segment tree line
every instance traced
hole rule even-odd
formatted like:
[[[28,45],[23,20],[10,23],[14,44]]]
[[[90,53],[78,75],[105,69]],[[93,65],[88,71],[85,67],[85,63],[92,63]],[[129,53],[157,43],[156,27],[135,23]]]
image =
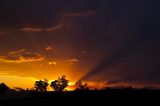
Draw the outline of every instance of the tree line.
[[[69,80],[65,78],[67,77],[64,75],[60,77],[58,77],[58,79],[51,82],[51,84],[49,84],[48,80],[46,78],[43,80],[36,81],[34,84],[34,90],[37,91],[47,91],[47,87],[50,86],[54,91],[59,92],[64,91],[67,86],[68,88]],[[78,81],[74,84],[78,87],[75,89],[80,90],[87,90],[88,88],[87,83],[83,83],[82,81]],[[8,91],[10,88],[4,83],[0,83],[0,93]]]

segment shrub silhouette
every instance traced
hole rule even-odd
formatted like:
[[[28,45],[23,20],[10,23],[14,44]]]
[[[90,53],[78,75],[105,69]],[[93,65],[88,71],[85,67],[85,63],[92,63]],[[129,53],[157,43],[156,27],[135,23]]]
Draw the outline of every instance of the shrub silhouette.
[[[9,90],[9,88],[5,83],[1,83],[0,86],[0,93],[3,93]]]
[[[83,83],[82,81],[78,81],[74,84],[78,87],[77,88],[76,90],[89,90],[87,83]]]
[[[50,86],[54,89],[54,90],[60,92],[58,91],[62,91],[68,86],[69,80],[66,79],[66,76],[63,75],[62,77],[58,77],[58,79],[54,81],[52,81]]]
[[[48,80],[46,79],[43,80],[45,81],[40,80],[35,82],[34,86],[37,92],[38,91],[47,91],[48,84]]]
[[[17,91],[25,91],[25,89],[18,87],[14,87],[14,90]]]

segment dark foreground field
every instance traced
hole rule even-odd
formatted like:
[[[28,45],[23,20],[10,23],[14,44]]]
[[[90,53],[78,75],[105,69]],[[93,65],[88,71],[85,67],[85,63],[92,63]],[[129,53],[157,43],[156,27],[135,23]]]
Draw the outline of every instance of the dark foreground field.
[[[139,90],[121,89],[113,89],[111,90],[103,90],[97,91],[99,90],[87,91],[81,91],[63,92],[36,92],[32,91],[14,92],[9,92],[2,95],[1,96],[0,102],[0,106],[12,106],[10,105],[20,106],[29,105],[27,106],[34,105],[63,105],[75,105],[96,104],[102,105],[103,104],[126,104],[131,105],[133,104],[138,105],[139,103],[143,103],[148,104],[146,103],[154,104],[158,103],[159,105],[160,97],[160,90]]]

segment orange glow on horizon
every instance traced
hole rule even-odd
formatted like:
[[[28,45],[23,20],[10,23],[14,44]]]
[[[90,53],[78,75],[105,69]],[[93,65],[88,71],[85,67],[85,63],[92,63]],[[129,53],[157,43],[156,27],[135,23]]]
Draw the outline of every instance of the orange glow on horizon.
[[[30,77],[23,77],[11,75],[3,75],[5,76],[0,75],[0,81],[6,83],[6,85],[10,87],[12,89],[14,89],[14,87],[19,87],[25,89],[29,88],[33,88],[34,84],[34,83],[37,79]]]
[[[48,60],[46,59],[42,61],[38,61],[25,63],[2,63],[1,61],[1,65],[0,70],[1,70],[0,75],[0,83],[4,82],[8,86],[11,88],[18,87],[25,89],[30,88],[28,89],[33,89],[35,81],[40,80],[44,80],[45,77],[48,80],[50,85],[51,81],[55,80],[63,75],[67,76],[66,77],[69,81],[70,82],[68,87],[65,89],[69,91],[71,90],[75,90],[76,89],[75,82],[78,80],[88,72],[80,71],[81,70],[72,66],[74,66],[74,62],[80,62],[78,61],[73,58],[71,59],[67,59],[71,61],[68,61],[59,59],[53,59]],[[131,85],[130,84],[126,83],[106,84],[108,83],[105,81],[85,81],[90,89],[101,89],[105,87],[127,86]],[[144,87],[144,84],[140,83],[138,84],[131,84],[135,87]],[[51,89],[49,85],[47,90],[52,91],[52,87]],[[69,62],[71,62],[72,59],[72,64]],[[14,53],[13,51],[12,55]],[[50,63],[50,64],[47,63],[51,62]],[[56,62],[56,66],[55,64]],[[88,70],[87,68],[86,70]]]
[[[29,88],[29,89],[34,87],[34,84],[36,80],[42,80],[45,78],[49,80],[50,81],[56,80],[57,78],[63,76],[61,75],[65,75],[67,79],[71,82],[74,82],[80,78],[80,77],[85,73],[72,67],[74,66],[74,61],[73,60],[71,65],[70,62],[65,60],[70,60],[73,58],[68,59],[64,60],[66,59],[46,59],[45,57],[43,61],[24,62],[19,63],[13,62],[15,63],[5,62],[4,61],[2,62],[0,61],[1,66],[0,69],[0,83],[3,82],[7,84],[10,88],[19,87],[24,89]],[[24,49],[22,52],[22,50],[20,51],[16,51],[15,53],[13,52],[12,54],[24,52]],[[76,69],[76,73],[74,72]],[[78,62],[77,60],[76,62]]]

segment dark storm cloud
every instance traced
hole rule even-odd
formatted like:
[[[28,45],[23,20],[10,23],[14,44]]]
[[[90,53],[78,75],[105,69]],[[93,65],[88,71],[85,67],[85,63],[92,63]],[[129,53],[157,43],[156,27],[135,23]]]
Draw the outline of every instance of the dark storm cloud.
[[[159,24],[159,20],[157,18],[159,14],[159,12],[158,14],[159,9],[155,2],[145,2],[139,1],[141,2],[135,1],[131,1],[131,7],[128,7],[125,14],[121,14],[120,13],[121,17],[119,20],[116,16],[115,22],[112,21],[112,28],[114,31],[118,31],[116,29],[117,25],[122,24],[127,22],[130,23],[129,28],[130,32],[128,36],[132,39],[129,39],[124,41],[124,45],[121,45],[121,47],[117,49],[110,55],[104,56],[104,58],[84,76],[79,80],[85,80],[90,79],[95,76],[97,75],[97,80],[98,78],[98,74],[101,73],[105,72],[105,76],[99,76],[101,80],[102,79],[106,79],[110,72],[106,71],[111,71],[107,69],[113,68],[113,65],[118,64],[120,64],[120,60],[127,57],[131,57],[133,52],[134,53],[138,53],[138,55],[134,56],[134,58],[138,58],[140,54],[144,52],[144,54],[143,54],[147,59],[145,60],[149,62],[147,63],[143,60],[145,59],[137,59],[137,61],[141,61],[141,63],[139,63],[140,67],[134,65],[133,59],[128,61],[132,64],[130,68],[126,69],[127,66],[124,66],[125,65],[127,64],[122,64],[123,66],[122,70],[118,69],[115,70],[117,71],[113,71],[114,75],[111,76],[115,78],[115,79],[108,79],[109,84],[110,83],[125,82],[148,82],[152,83],[159,82],[159,78],[156,74],[160,73],[158,63],[159,57],[158,52],[157,54],[159,48],[158,45],[160,45],[157,40],[158,38],[159,40],[159,32],[157,29]],[[145,50],[143,51],[144,48],[147,48],[151,54],[145,53]],[[122,35],[126,32],[122,32],[120,36],[124,36]],[[118,78],[114,77],[119,73]],[[137,67],[136,69],[132,69],[133,67]],[[123,69],[128,71],[123,72]],[[152,55],[152,54],[156,54],[157,55],[153,56]],[[142,51],[138,50],[142,48]],[[152,49],[149,47],[152,46]]]
[[[79,14],[80,15],[87,14],[86,11],[93,11],[98,9],[103,4],[101,3],[105,0],[96,1],[88,0],[80,0],[76,1],[72,0],[65,1],[67,0],[33,0],[18,0],[14,1],[6,0],[1,0],[0,3],[0,18],[1,16],[0,23],[1,23],[0,28],[3,29],[11,29],[24,27],[43,28],[48,28],[59,25],[60,22],[62,18],[66,15],[68,16],[71,15],[71,16]]]

